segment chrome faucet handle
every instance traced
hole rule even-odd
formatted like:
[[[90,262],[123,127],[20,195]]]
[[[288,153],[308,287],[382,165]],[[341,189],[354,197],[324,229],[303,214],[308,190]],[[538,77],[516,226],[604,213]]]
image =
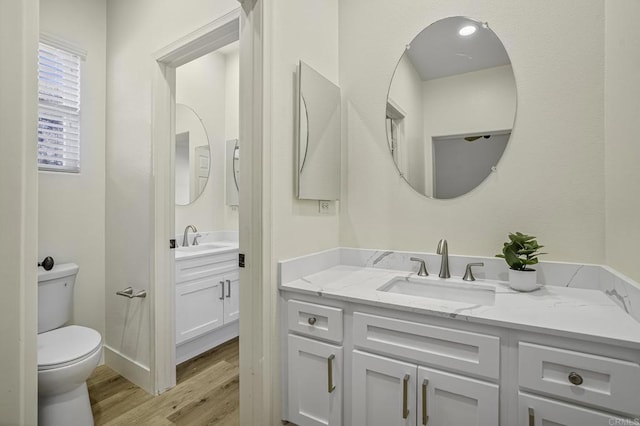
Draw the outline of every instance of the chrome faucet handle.
[[[194,236],[192,244],[194,246],[199,245],[198,238],[202,237],[202,234],[198,233],[195,235]]]
[[[419,262],[420,264],[419,270],[418,272],[418,276],[427,276],[429,275],[427,269],[426,270],[426,265],[424,260],[416,257],[411,257],[410,260],[412,261]]]
[[[183,242],[182,246],[184,247],[188,247],[189,246],[188,235],[188,231],[190,228],[193,232],[198,233],[198,231],[195,225],[187,225],[185,228],[183,238]]]
[[[477,262],[475,263],[471,263],[467,264],[465,273],[463,277],[464,282],[465,281],[474,281],[476,280],[472,272],[472,267],[477,266],[484,266],[484,262]]]
[[[442,256],[441,265],[439,276],[441,278],[450,278],[450,274],[448,256],[448,245],[446,239],[441,239],[438,244],[436,253]]]

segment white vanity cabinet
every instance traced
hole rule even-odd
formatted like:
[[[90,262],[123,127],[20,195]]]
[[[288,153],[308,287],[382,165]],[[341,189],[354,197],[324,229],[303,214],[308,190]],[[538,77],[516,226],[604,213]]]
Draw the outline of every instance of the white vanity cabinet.
[[[584,335],[572,337],[486,325],[321,297],[282,292],[283,370],[283,418],[299,426],[314,425],[393,426],[448,425],[511,426],[640,424],[640,354],[637,349],[586,340]]]
[[[499,386],[489,381],[497,381],[499,374],[499,337],[364,313],[354,312],[353,317],[353,338],[355,349],[352,356],[352,416],[354,425],[429,425],[434,426],[450,424],[479,425],[497,425],[499,421]],[[464,374],[481,376],[488,381],[468,377]],[[409,362],[391,358],[387,355],[399,357],[413,361]],[[375,351],[386,355],[381,356],[367,351]],[[452,369],[456,374],[440,369]]]
[[[288,368],[287,392],[288,420],[298,425],[321,426],[342,426],[343,384],[342,309],[294,300],[293,300],[288,302],[287,308],[288,314],[287,319],[288,327],[287,344]]]
[[[176,362],[180,363],[212,348],[238,335],[239,303],[239,276],[237,262],[237,250],[176,259]]]
[[[473,379],[355,350],[352,356],[353,367],[352,397],[354,426],[429,425],[443,425],[452,424],[484,426],[498,424],[498,386]]]

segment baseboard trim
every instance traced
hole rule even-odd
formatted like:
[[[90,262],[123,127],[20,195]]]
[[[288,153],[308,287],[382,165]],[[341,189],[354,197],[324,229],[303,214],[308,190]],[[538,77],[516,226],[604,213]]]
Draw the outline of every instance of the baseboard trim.
[[[105,364],[110,368],[117,372],[124,377],[150,394],[154,394],[152,384],[150,368],[139,363],[107,345],[104,345],[104,354]]]

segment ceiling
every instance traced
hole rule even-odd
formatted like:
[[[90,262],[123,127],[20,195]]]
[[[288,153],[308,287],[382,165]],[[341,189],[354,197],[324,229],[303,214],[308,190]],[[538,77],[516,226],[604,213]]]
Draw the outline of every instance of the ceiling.
[[[501,41],[490,28],[483,26],[481,22],[462,17],[451,17],[433,23],[415,37],[406,53],[421,77],[423,81],[476,71],[503,65],[507,65],[511,63],[507,53]],[[459,35],[458,31],[463,27],[469,25],[477,26],[477,31],[473,34],[466,37]]]

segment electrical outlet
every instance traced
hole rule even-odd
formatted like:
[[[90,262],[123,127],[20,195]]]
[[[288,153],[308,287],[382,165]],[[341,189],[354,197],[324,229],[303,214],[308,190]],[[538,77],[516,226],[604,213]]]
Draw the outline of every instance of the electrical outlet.
[[[331,206],[330,201],[323,200],[319,200],[318,205],[318,209],[319,213],[325,215],[329,215],[331,212]]]

